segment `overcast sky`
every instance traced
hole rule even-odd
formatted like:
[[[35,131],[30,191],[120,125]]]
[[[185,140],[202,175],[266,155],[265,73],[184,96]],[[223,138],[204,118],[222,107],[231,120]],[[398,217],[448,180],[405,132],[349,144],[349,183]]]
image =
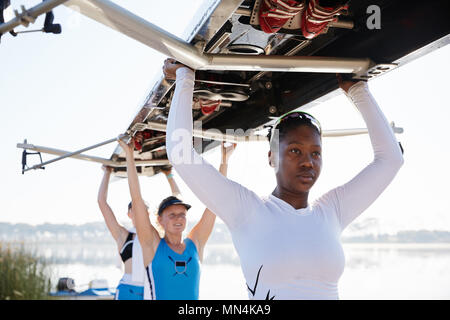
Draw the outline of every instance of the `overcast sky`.
[[[160,72],[164,57],[153,50],[65,7],[54,9],[55,22],[62,24],[63,34],[24,34],[14,38],[8,34],[3,36],[0,46],[0,122],[0,161],[3,179],[0,185],[0,222],[40,224],[48,222],[81,224],[102,219],[96,200],[102,172],[98,164],[71,159],[61,161],[48,165],[46,169],[21,174],[21,149],[16,149],[16,144],[26,139],[33,144],[72,151],[115,137],[126,129],[138,110]],[[450,174],[448,167],[450,160],[448,124],[450,113],[448,98],[448,83],[450,47],[447,46],[368,83],[369,87],[388,119],[406,131],[398,137],[405,149],[405,164],[394,181],[376,202],[356,220],[354,227],[365,225],[369,228],[377,228],[382,232],[421,228],[450,230],[450,204],[448,197]],[[324,168],[318,181],[311,193],[311,199],[349,180],[371,161],[373,156],[368,135],[342,138],[325,138],[323,142]],[[268,144],[264,143],[240,144],[230,163],[229,177],[261,195],[268,195],[275,186],[274,174],[267,161]],[[197,1],[144,2],[136,1],[116,1],[162,28],[180,36],[203,1]],[[342,94],[308,110],[321,121],[324,129],[364,127],[363,119]],[[109,202],[120,221],[127,222],[126,207],[130,199],[126,179],[114,179],[110,186]],[[163,175],[140,179],[146,201],[154,208],[170,191]],[[177,178],[185,199],[194,205],[189,219],[197,219],[204,208],[182,181]],[[87,154],[109,158],[116,145],[112,144]],[[219,165],[219,150],[214,150],[205,156],[214,164]],[[19,1],[28,7],[40,1]],[[43,16],[33,26],[39,28],[43,21]],[[43,155],[45,161],[55,156]]]

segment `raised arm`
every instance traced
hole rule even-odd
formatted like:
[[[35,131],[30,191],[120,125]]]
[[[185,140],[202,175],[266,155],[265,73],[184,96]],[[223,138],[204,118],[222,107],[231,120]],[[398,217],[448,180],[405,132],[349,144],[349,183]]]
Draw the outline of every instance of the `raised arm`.
[[[203,261],[203,255],[204,247],[213,229],[216,217],[216,216],[210,209],[206,208],[199,222],[195,225],[191,231],[188,236],[196,245],[199,253],[200,260]],[[228,161],[236,146],[236,144],[232,144],[230,147],[225,147],[223,141],[221,146],[222,154],[222,159],[219,171],[225,178],[227,175]]]
[[[172,79],[176,78],[176,85],[170,109],[167,127],[166,147],[169,160],[176,171],[196,196],[205,206],[216,214],[231,228],[245,223],[254,212],[243,208],[255,208],[261,201],[258,196],[239,184],[228,179],[220,174],[217,169],[204,160],[192,147],[193,129],[192,104],[195,74],[192,70],[182,65],[176,64],[170,60],[166,60],[164,70],[166,78]]]
[[[120,138],[119,143],[126,154],[127,172],[129,188],[132,200],[132,204],[136,230],[140,242],[142,247],[144,264],[146,266],[153,260],[154,254],[159,243],[160,239],[158,232],[151,223],[148,212],[147,206],[146,206],[141,194],[139,182],[134,159],[134,143],[133,139],[129,145],[125,144]]]
[[[374,154],[374,160],[349,182],[331,191],[327,196],[331,197],[336,206],[336,210],[342,230],[374,202],[390,183],[398,172],[403,163],[403,158],[401,150],[393,132],[388,122],[369,90],[367,83],[363,82],[352,83],[339,79],[341,87],[361,114],[367,126]]]
[[[166,177],[171,189],[172,193],[173,196],[177,197],[181,195],[181,193],[177,184],[173,176],[172,169],[173,168],[170,168],[166,169],[162,169],[162,171]]]
[[[108,229],[115,240],[120,246],[126,237],[128,231],[118,223],[114,214],[110,206],[108,205],[107,200],[108,190],[110,177],[112,169],[106,166],[102,166],[104,173],[99,189],[97,201],[100,209],[103,216]]]

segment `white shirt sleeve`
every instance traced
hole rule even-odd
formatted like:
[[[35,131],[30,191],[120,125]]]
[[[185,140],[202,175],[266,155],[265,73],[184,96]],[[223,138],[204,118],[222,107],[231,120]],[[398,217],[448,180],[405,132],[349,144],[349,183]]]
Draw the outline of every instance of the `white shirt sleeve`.
[[[243,208],[254,208],[262,202],[256,194],[237,183],[223,176],[219,171],[200,156],[193,148],[192,140],[193,132],[192,104],[195,75],[193,71],[187,68],[178,68],[176,86],[172,100],[167,126],[166,137],[166,146],[168,158],[176,171],[192,191],[204,205],[218,216],[231,228],[245,222],[256,210],[250,210],[244,211]]]
[[[361,114],[367,126],[374,154],[374,160],[351,180],[345,184],[330,191],[322,198],[326,201],[332,201],[342,230],[347,226],[366,209],[373,203],[393,179],[403,163],[403,158],[400,147],[390,126],[375,100],[368,89],[367,83],[363,82],[358,82],[350,88],[347,95],[357,108]]]

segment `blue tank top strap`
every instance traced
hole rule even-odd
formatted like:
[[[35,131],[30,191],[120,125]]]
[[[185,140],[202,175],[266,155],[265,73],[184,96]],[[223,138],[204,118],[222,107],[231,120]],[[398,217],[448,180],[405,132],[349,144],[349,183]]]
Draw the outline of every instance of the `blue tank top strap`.
[[[189,238],[185,238],[184,241],[186,245],[185,251],[186,249],[187,251],[189,246],[189,251],[190,251],[197,253],[198,256],[197,248],[194,242]]]

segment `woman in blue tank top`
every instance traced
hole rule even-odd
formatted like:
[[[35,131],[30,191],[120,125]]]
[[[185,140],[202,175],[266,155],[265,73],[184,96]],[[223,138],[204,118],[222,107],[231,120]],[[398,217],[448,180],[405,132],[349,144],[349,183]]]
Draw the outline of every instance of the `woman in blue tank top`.
[[[161,238],[158,232],[151,223],[141,193],[134,158],[134,138],[128,145],[119,139],[120,144],[126,154],[128,179],[135,215],[136,228],[142,249],[144,264],[147,274],[144,287],[144,299],[159,300],[199,300],[200,264],[203,258],[203,250],[213,228],[216,216],[209,209],[205,210],[200,220],[192,229],[183,241],[182,234],[186,226],[186,214],[191,206],[174,196],[168,197],[161,202],[158,209],[158,222],[166,234]],[[225,177],[227,173],[227,162],[236,145],[225,147],[222,142],[222,159],[220,171]]]
[[[115,300],[143,300],[144,294],[144,282],[146,275],[145,270],[133,270],[133,267],[143,258],[139,257],[138,261],[134,261],[133,252],[138,252],[142,256],[141,250],[137,251],[133,249],[135,245],[136,232],[135,228],[128,230],[118,222],[112,210],[107,201],[109,181],[112,169],[111,167],[103,166],[104,174],[98,193],[98,204],[103,216],[108,229],[116,242],[120,257],[124,266],[124,273],[116,289],[115,296]],[[180,195],[179,189],[171,173],[171,169],[163,170],[169,183],[173,195]],[[135,227],[135,215],[131,201],[128,205],[128,210],[127,215]],[[136,276],[135,273],[142,271],[142,277]],[[140,136],[138,132],[137,136],[138,140]],[[148,210],[146,214],[148,215]]]

